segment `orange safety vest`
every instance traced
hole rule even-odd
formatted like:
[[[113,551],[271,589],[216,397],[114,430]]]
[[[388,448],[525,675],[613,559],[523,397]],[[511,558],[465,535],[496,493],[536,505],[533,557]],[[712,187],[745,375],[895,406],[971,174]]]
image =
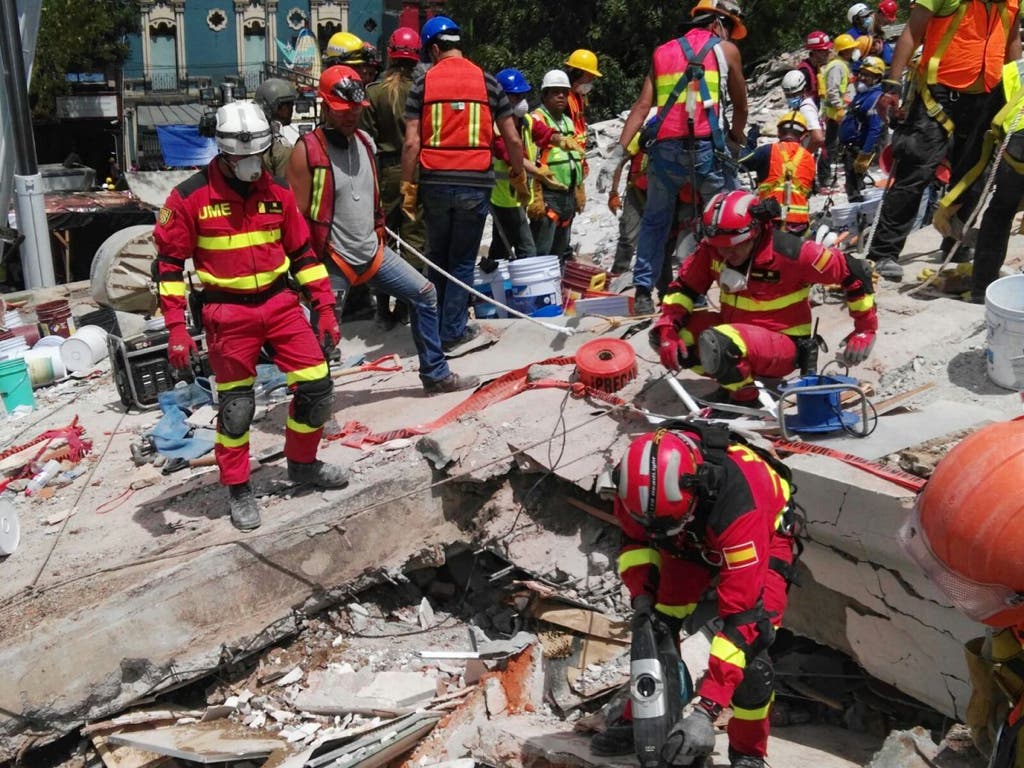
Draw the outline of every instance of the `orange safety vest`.
[[[687,94],[683,93],[664,118],[658,133],[658,140],[686,137],[690,135],[687,118],[693,118],[693,135],[697,138],[709,138],[712,134],[712,126],[709,117],[709,111],[717,115],[720,109],[720,93],[721,85],[716,52],[717,44],[703,57],[704,77],[710,98],[708,102],[697,96],[692,116],[687,113]],[[688,62],[677,39],[673,39],[656,48],[653,57],[653,69],[656,104],[659,108],[665,105],[678,80],[686,75]],[[712,36],[709,30],[702,28],[693,28],[683,36],[694,52],[698,52]],[[695,89],[696,85],[692,82],[687,90]]]
[[[768,175],[758,186],[757,191],[760,199],[774,198],[783,206],[784,222],[795,224],[807,223],[809,219],[808,197],[811,191],[816,173],[816,163],[813,155],[797,142],[789,141],[780,141],[771,146]],[[787,204],[787,184],[789,200]]]
[[[928,22],[925,32],[923,52],[920,59],[919,72],[927,84],[938,84],[963,92],[975,85],[981,75],[985,93],[991,91],[1000,83],[1010,25],[1019,8],[1019,0],[992,3],[981,0],[964,0],[952,15],[941,17],[933,16]]]
[[[483,70],[464,57],[442,58],[428,70],[425,76],[423,102],[420,126],[421,147],[419,161],[423,168],[430,171],[470,171],[485,172],[490,170],[492,158],[493,121]]]
[[[300,136],[306,150],[307,163],[312,179],[309,212],[306,217],[309,226],[311,243],[314,251],[322,261],[329,256],[352,286],[367,282],[378,271],[383,260],[384,226],[383,212],[380,205],[379,182],[372,143],[360,129],[355,134],[366,149],[369,156],[374,182],[375,221],[378,238],[378,247],[374,257],[362,273],[357,273],[330,244],[331,227],[334,216],[335,191],[333,170],[327,150],[326,140],[322,127]]]

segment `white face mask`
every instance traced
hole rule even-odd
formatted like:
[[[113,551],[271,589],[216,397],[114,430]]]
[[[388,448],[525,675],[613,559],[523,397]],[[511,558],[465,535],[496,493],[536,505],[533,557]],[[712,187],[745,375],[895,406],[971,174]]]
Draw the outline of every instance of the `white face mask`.
[[[513,113],[516,118],[521,118],[525,116],[529,111],[529,107],[528,103],[525,99],[516,103],[513,108]]]
[[[593,87],[593,83],[587,83],[574,86],[574,90],[580,95],[584,95],[588,94],[592,91]]]
[[[855,62],[860,60],[861,56],[860,50],[853,50],[851,59]]]
[[[722,289],[729,293],[737,293],[746,289],[748,285],[748,279],[745,274],[727,266],[720,274],[720,284]]]
[[[791,97],[787,97],[787,106],[792,110],[797,110],[801,106],[803,99],[801,96],[795,96]]]
[[[251,182],[255,181],[260,177],[262,170],[262,164],[261,155],[258,154],[244,157],[230,164],[235,176],[240,180],[246,182]]]
[[[867,83],[860,81],[856,83],[855,89],[859,93],[864,93],[868,91],[870,87]]]

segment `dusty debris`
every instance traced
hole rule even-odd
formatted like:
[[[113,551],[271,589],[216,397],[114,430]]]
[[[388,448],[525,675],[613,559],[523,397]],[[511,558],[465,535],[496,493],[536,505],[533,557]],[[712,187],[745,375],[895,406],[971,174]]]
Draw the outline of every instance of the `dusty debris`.
[[[157,754],[189,760],[203,764],[239,760],[264,758],[286,745],[278,739],[265,739],[236,735],[236,729],[229,726],[210,727],[206,724],[202,726],[189,725],[124,733],[112,733],[107,738],[110,743],[121,744]]]

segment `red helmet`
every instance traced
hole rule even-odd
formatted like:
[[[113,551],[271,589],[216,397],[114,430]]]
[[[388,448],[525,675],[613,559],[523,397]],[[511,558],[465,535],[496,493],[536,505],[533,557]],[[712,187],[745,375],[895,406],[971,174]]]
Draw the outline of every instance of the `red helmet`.
[[[416,62],[420,61],[421,40],[419,34],[413,29],[406,27],[399,27],[390,36],[387,48],[387,55],[392,59],[404,59]]]
[[[759,233],[760,227],[750,210],[758,203],[758,198],[749,192],[742,190],[735,190],[730,192],[722,192],[715,195],[705,209],[702,218],[704,237],[712,246],[723,247],[731,247],[752,239]]]
[[[878,6],[879,13],[890,23],[892,23],[896,21],[898,6],[896,0],[881,0]]]
[[[810,51],[821,50],[826,51],[832,49],[832,43],[831,39],[827,33],[819,30],[815,30],[808,34],[805,44],[805,48]]]
[[[325,104],[333,110],[344,111],[360,106],[368,106],[369,102],[365,100],[365,90],[359,74],[351,67],[344,65],[334,65],[324,70],[319,78],[318,94]]]
[[[679,534],[693,516],[698,499],[697,490],[697,470],[704,460],[699,447],[686,433],[661,430],[634,439],[617,467],[618,485],[618,499],[629,516],[646,530],[659,535],[670,536]]]

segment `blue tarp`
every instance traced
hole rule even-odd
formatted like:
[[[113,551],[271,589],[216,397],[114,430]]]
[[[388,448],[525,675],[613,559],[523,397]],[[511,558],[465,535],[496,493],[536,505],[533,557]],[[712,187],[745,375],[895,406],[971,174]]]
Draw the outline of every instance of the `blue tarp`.
[[[197,126],[189,125],[156,126],[159,142],[165,165],[173,167],[188,167],[205,166],[217,155],[216,145],[213,139],[199,135]]]

